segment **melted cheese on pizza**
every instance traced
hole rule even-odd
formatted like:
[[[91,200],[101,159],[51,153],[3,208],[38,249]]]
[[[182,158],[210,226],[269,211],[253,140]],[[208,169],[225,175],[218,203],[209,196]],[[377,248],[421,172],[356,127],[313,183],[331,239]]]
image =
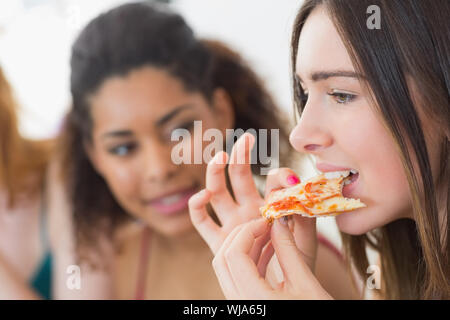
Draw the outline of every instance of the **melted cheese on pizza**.
[[[359,200],[343,197],[342,192],[343,183],[345,178],[342,176],[336,178],[328,179],[322,174],[289,188],[273,191],[269,195],[266,201],[266,205],[260,208],[262,216],[270,220],[284,216],[294,214],[298,214],[309,217],[328,216],[333,216],[343,212],[350,211],[367,206]]]

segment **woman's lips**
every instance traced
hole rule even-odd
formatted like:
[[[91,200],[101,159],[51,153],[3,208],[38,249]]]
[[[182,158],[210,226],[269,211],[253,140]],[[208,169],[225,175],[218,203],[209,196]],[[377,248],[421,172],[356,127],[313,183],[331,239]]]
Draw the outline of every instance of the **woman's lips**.
[[[316,163],[316,169],[323,173],[326,172],[343,171],[352,170],[351,168],[345,167],[337,166],[327,163]]]
[[[188,207],[188,202],[189,198],[197,192],[197,188],[191,187],[192,188],[182,190],[178,192],[172,193],[166,196],[164,196],[148,202],[145,202],[145,204],[150,206],[156,210],[160,214],[169,216],[174,215],[180,212]]]
[[[327,163],[316,163],[316,169],[322,173],[350,171],[351,173],[349,177],[348,177],[352,182],[348,184],[344,184],[342,191],[343,196],[347,198],[352,198],[352,194],[357,187],[358,186],[359,178],[359,172],[356,170],[351,168],[345,167],[337,166]]]
[[[351,183],[348,184],[343,186],[342,192],[343,196],[347,198],[351,198],[351,195],[358,185],[359,179],[359,173],[354,174],[350,175]]]

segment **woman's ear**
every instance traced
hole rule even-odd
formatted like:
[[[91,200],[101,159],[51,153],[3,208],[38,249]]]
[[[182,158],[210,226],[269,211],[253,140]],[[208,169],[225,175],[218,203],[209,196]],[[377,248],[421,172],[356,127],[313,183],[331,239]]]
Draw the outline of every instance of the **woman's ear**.
[[[221,130],[225,134],[227,129],[234,129],[235,123],[235,116],[234,107],[231,98],[224,88],[216,88],[213,93],[212,102],[212,106],[218,120],[218,124],[217,128]]]

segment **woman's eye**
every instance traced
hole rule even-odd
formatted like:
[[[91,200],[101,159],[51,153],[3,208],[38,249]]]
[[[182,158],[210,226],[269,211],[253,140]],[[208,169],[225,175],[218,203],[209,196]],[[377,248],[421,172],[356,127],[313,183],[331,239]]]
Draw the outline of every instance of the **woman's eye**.
[[[307,104],[306,103],[308,99],[308,92],[302,92],[300,96],[300,100],[301,100],[303,104]]]
[[[174,135],[178,136],[182,136],[185,130],[191,131],[193,129],[194,125],[194,121],[190,121],[182,124],[172,130],[169,135],[169,138]]]
[[[304,90],[299,90],[297,94],[297,95],[298,100],[303,104],[301,105],[305,105],[308,99],[308,92],[302,91]]]
[[[179,126],[178,129],[181,129],[179,128],[184,129],[191,130],[193,128],[194,124],[194,122],[193,121],[190,121],[186,122]]]
[[[114,155],[123,156],[129,155],[134,149],[135,149],[136,145],[132,143],[128,143],[130,144],[123,144],[109,149],[109,152]]]
[[[296,117],[298,117],[299,118],[301,113],[307,102],[308,98],[308,93],[302,90],[298,90],[297,93],[297,100],[295,114],[296,112]]]
[[[346,104],[354,100],[356,96],[352,94],[339,92],[330,92],[332,93],[328,93],[328,95],[332,96],[335,101],[340,104]]]

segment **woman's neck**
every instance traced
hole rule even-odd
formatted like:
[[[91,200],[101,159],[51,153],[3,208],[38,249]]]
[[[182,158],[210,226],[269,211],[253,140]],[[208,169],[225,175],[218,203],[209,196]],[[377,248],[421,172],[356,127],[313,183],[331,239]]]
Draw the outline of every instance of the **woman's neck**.
[[[192,229],[181,234],[176,236],[172,236],[164,235],[156,233],[158,237],[165,245],[167,249],[176,251],[180,250],[194,252],[209,250],[206,243],[203,239],[193,227]]]

